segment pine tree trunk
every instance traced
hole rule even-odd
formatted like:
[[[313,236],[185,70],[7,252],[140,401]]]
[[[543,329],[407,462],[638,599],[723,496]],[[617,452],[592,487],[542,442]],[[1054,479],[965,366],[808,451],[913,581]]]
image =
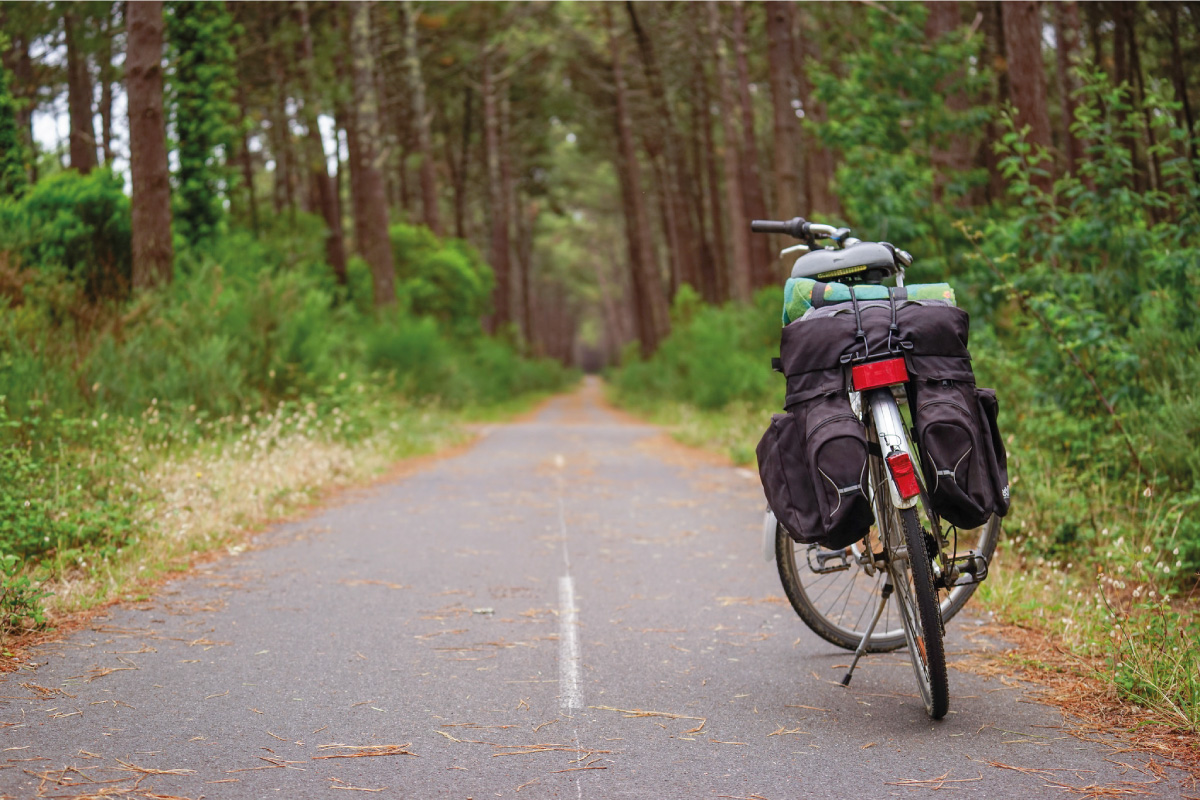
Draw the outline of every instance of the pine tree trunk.
[[[840,215],[840,204],[833,190],[836,168],[835,155],[814,136],[806,135],[803,142],[804,150],[803,170],[808,214],[820,218]],[[804,21],[805,13],[801,6],[797,18],[800,34],[794,38],[797,50],[796,61],[798,68],[802,106],[806,119],[819,126],[827,121],[827,113],[824,105],[816,100],[807,73],[809,62],[820,58],[817,43],[821,40],[815,34],[810,42]]]
[[[934,173],[933,196],[935,202],[941,202],[948,182],[970,168],[972,156],[971,137],[966,131],[956,131],[945,139],[934,143],[931,154],[931,159]],[[929,40],[934,41],[959,29],[962,24],[960,5],[956,0],[941,2],[926,0],[928,15],[926,19],[926,35]],[[938,88],[944,95],[947,109],[954,114],[962,114],[970,108],[969,100],[961,90],[949,91],[949,87],[943,86]],[[960,78],[962,69],[954,78]]]
[[[458,165],[454,180],[455,210],[455,235],[459,238],[467,238],[466,221],[467,182],[470,172],[470,145],[472,134],[472,113],[474,106],[471,86],[467,85],[463,91],[463,114]]]
[[[1072,70],[1075,65],[1081,32],[1078,4],[1073,0],[1053,3],[1055,12],[1056,64],[1059,94],[1061,98],[1061,135],[1062,147],[1067,169],[1071,174],[1075,174],[1084,157],[1083,145],[1072,130],[1077,102],[1074,95],[1078,87]]]
[[[620,43],[609,9],[604,7],[607,26],[614,84],[615,120],[618,145],[618,170],[622,191],[622,203],[626,224],[626,233],[638,334],[642,353],[648,356],[656,350],[669,325],[667,303],[660,274],[654,257],[647,214],[641,184],[640,171],[628,105],[628,92]]]
[[[681,136],[676,125],[674,110],[667,96],[663,77],[652,41],[638,19],[634,3],[628,0],[625,5],[638,46],[656,111],[653,119],[658,122],[658,135],[665,164],[658,165],[662,172],[658,179],[660,191],[664,196],[664,216],[667,220],[667,230],[674,288],[685,283],[700,290],[699,255],[696,226],[690,209],[691,199],[697,197],[693,180],[679,144]]]
[[[1046,96],[1045,76],[1042,49],[1042,27],[1041,4],[1035,0],[1011,0],[1001,5],[1008,70],[1010,95],[1017,111],[1016,122],[1018,128],[1029,127],[1027,141],[1036,147],[1041,147],[1050,152],[1053,146]],[[1034,177],[1032,181],[1044,191],[1050,191],[1053,180],[1052,174]],[[1053,173],[1053,163],[1042,167]]]
[[[1167,2],[1162,4],[1167,10],[1171,41],[1172,64],[1171,69],[1172,82],[1177,101],[1181,104],[1186,130],[1188,134],[1186,148],[1191,161],[1191,167],[1194,179],[1200,182],[1200,167],[1197,163],[1200,158],[1197,149],[1196,136],[1192,133],[1196,130],[1193,112],[1189,97],[1185,67],[1180,40],[1180,22],[1177,2]]]
[[[411,111],[416,132],[417,148],[421,159],[420,174],[423,219],[426,225],[439,237],[444,234],[438,203],[436,168],[429,118],[426,108],[426,96],[416,32],[416,20],[418,12],[411,0],[406,0],[402,5],[405,21],[405,52],[411,100]]]
[[[731,298],[739,302],[749,303],[751,295],[751,255],[748,222],[746,218],[738,150],[738,137],[734,122],[735,104],[727,73],[727,51],[721,28],[719,4],[708,3],[709,34],[714,56],[714,65],[717,87],[717,97],[722,124],[723,140],[722,150],[725,182],[725,195],[733,248],[729,282]]]
[[[174,264],[171,229],[170,178],[167,157],[163,108],[163,83],[162,60],[164,23],[162,2],[157,0],[127,4],[127,24],[126,83],[128,99],[130,147],[132,256],[132,281],[135,288],[145,288],[170,283]]]
[[[731,296],[729,280],[731,271],[728,266],[728,249],[724,232],[725,217],[722,212],[720,183],[717,162],[717,153],[713,135],[712,100],[707,77],[699,66],[695,71],[696,79],[700,86],[700,101],[697,107],[695,127],[702,132],[702,147],[700,151],[704,166],[702,173],[707,181],[708,210],[713,233],[711,247],[706,246],[705,257],[701,263],[702,275],[706,276],[704,283],[706,287],[711,287],[712,302],[720,304],[728,301]]]
[[[86,53],[82,51],[80,31],[73,11],[68,10],[63,15],[67,55],[68,106],[70,122],[69,147],[71,167],[86,175],[97,166],[96,140],[93,122],[93,88]]]
[[[116,81],[116,73],[113,63],[113,44],[115,20],[115,12],[111,7],[104,19],[101,33],[103,45],[99,67],[99,79],[101,83],[100,113],[101,117],[101,137],[100,142],[105,165],[112,167],[113,153],[111,145],[113,137],[113,86]]]
[[[298,0],[296,8],[300,23],[302,36],[301,67],[302,84],[304,95],[301,111],[306,132],[306,150],[309,172],[315,185],[318,205],[327,227],[326,240],[326,257],[339,285],[345,286],[348,282],[346,253],[342,225],[334,182],[328,172],[327,158],[319,126],[318,114],[316,108],[314,83],[315,58],[306,0]]]
[[[774,167],[774,203],[772,213],[780,219],[803,214],[806,210],[803,206],[796,157],[799,146],[797,119],[793,103],[799,96],[795,78],[794,45],[792,40],[793,6],[790,2],[773,1],[765,3],[767,19],[769,77],[773,110],[773,137],[772,160]]]
[[[358,141],[361,202],[362,221],[359,229],[362,235],[360,249],[371,270],[374,290],[374,303],[377,308],[393,306],[396,302],[394,261],[388,230],[388,208],[382,173],[380,141],[379,108],[374,75],[375,68],[371,34],[371,10],[373,3],[368,0],[357,0],[351,4],[351,49],[353,64],[356,137]]]
[[[503,56],[501,51],[493,50],[483,56],[481,91],[482,95],[484,144],[488,191],[489,243],[489,261],[494,274],[493,312],[490,325],[492,333],[501,330],[511,322],[511,281],[509,233],[509,210],[506,202],[501,163],[499,89],[496,79],[494,61]]]
[[[739,149],[739,167],[746,225],[753,219],[767,219],[768,215],[759,161],[759,152],[754,123],[754,111],[749,89],[750,83],[747,54],[744,4],[739,0],[732,3],[733,17],[732,28],[737,80],[737,96],[742,128]],[[747,234],[751,258],[750,269],[750,283],[753,290],[777,284],[772,267],[774,259],[770,240],[767,236]]]

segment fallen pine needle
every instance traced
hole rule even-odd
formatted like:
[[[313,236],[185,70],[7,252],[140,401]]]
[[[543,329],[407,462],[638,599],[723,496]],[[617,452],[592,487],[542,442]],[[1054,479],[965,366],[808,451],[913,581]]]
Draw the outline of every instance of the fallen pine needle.
[[[928,786],[933,789],[942,789],[946,783],[972,782],[982,781],[982,772],[976,778],[970,779],[950,779],[948,775],[953,774],[951,770],[936,778],[928,779],[908,779],[897,782],[886,782],[886,785],[907,786]]]
[[[412,743],[406,743],[402,745],[382,745],[360,746],[336,744],[319,745],[318,750],[333,749],[344,749],[352,751],[347,753],[338,753],[314,756],[313,759],[352,758],[400,755],[417,756],[413,752],[407,749]]]
[[[196,770],[186,769],[175,769],[163,770],[138,766],[118,759],[117,760],[123,770],[141,773],[147,775],[179,775],[194,774]]]
[[[628,718],[655,717],[674,719],[685,719],[698,721],[701,723],[696,727],[685,731],[685,733],[696,733],[702,730],[708,720],[702,717],[654,711],[647,711],[639,709],[628,710],[605,706],[590,706],[590,708],[597,710],[604,710],[616,712],[624,714]]]
[[[606,770],[608,766],[585,766],[583,767],[578,767],[552,771],[551,774],[558,774],[576,771],[591,770]]]
[[[539,783],[541,779],[535,779],[520,785],[516,787],[515,792],[519,792],[523,789],[529,786]]]

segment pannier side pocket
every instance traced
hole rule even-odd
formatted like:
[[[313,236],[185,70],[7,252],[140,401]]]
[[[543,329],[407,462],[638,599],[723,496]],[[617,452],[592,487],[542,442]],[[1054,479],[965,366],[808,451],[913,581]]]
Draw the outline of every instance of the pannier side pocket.
[[[776,518],[796,541],[810,543],[820,539],[815,500],[804,461],[804,450],[797,420],[790,412],[774,415],[756,450],[760,476],[768,504]]]
[[[804,451],[818,511],[823,545],[832,549],[842,548],[865,536],[874,520],[868,490],[868,453],[865,426],[853,413],[846,395],[838,393],[815,399],[802,405],[804,425]]]
[[[993,512],[1000,517],[1005,516],[1010,506],[1010,487],[1007,469],[1007,460],[1006,449],[998,425],[998,403],[994,389],[980,388],[976,392],[978,402],[984,427],[984,440],[985,460],[992,478],[995,494]]]
[[[991,512],[989,497],[992,493],[991,477],[985,473],[977,408],[973,387],[948,381],[929,381],[919,386],[915,419],[916,434],[927,491],[936,512],[949,523],[963,529],[975,528],[985,523]],[[971,393],[969,405],[965,395]]]

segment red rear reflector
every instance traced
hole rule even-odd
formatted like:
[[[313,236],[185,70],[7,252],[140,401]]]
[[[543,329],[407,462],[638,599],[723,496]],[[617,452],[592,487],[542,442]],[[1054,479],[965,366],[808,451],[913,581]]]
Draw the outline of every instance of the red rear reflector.
[[[899,452],[888,456],[886,460],[902,499],[907,500],[919,494],[920,490],[911,459],[907,453]]]
[[[852,366],[852,379],[854,388],[857,392],[906,382],[908,378],[904,358],[896,358],[883,361],[873,362]]]

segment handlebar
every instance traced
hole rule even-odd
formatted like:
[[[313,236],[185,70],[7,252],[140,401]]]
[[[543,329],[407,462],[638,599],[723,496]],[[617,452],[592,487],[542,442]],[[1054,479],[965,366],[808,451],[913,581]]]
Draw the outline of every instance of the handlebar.
[[[810,247],[815,247],[817,239],[831,239],[840,249],[857,244],[860,240],[850,236],[851,232],[850,228],[836,227],[825,224],[810,222],[800,216],[787,221],[765,220],[751,220],[751,231],[756,233],[781,234],[804,241]],[[883,245],[893,252],[895,258],[901,268],[911,266],[912,262],[911,254],[884,241]]]
[[[831,239],[840,244],[850,234],[850,230],[846,228],[837,228],[829,225],[807,221],[800,216],[787,221],[763,220],[752,220],[751,225],[751,231],[756,233],[783,234],[812,243],[817,239]]]

